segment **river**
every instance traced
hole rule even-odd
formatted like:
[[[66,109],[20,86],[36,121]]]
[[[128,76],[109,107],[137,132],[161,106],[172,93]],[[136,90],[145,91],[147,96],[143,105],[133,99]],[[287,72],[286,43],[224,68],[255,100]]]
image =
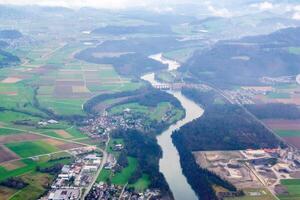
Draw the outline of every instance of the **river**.
[[[163,151],[163,156],[160,160],[159,164],[160,172],[162,172],[176,200],[198,200],[197,196],[188,183],[186,177],[182,173],[179,155],[177,150],[175,146],[173,145],[171,136],[173,132],[189,122],[203,115],[204,110],[194,102],[185,97],[180,91],[166,91],[179,100],[185,110],[186,114],[185,118],[172,125],[166,130],[157,137],[158,143]],[[161,54],[157,54],[149,57],[168,65],[168,70],[170,71],[175,70],[180,67],[180,64],[175,61],[164,58]],[[143,76],[140,78],[149,82],[153,85],[158,85],[163,83],[156,81],[154,77],[155,76],[154,72]]]

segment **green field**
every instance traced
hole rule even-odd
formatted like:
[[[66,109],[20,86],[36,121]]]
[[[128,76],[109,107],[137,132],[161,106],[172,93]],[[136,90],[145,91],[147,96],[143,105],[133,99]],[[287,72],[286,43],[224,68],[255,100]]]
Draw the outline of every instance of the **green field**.
[[[300,136],[300,131],[292,130],[276,130],[276,132],[279,136],[284,137],[295,137]]]
[[[53,160],[49,160],[49,157],[45,157],[44,159],[40,159],[39,161],[34,161],[30,159],[25,159],[20,161],[22,164],[23,165],[18,168],[13,170],[8,170],[2,166],[0,164],[0,181],[4,180],[10,177],[20,176],[20,175],[33,171],[35,171],[37,166],[44,167],[48,167],[53,165],[57,163],[61,163],[65,164],[69,163],[71,159],[69,158],[59,159],[59,156],[58,158]],[[60,157],[67,157],[64,155]]]
[[[289,47],[289,49],[288,49],[290,53],[298,55],[300,55],[300,47]]]
[[[112,177],[111,182],[114,184],[121,185],[125,185],[127,183],[134,172],[136,170],[138,163],[136,159],[132,157],[128,157],[128,166],[125,168],[119,173],[117,173]]]
[[[136,183],[129,185],[129,187],[134,187],[135,189],[135,190],[139,191],[143,191],[147,189],[149,187],[150,183],[151,183],[150,178],[147,174],[143,174],[143,176],[139,179],[138,179]]]
[[[121,172],[119,172],[113,175],[111,171],[103,169],[97,178],[97,182],[107,182],[109,179],[113,184],[120,185],[125,185],[129,180],[132,175],[135,171],[137,167],[138,163],[136,159],[137,158],[129,157],[128,158],[128,166],[122,169]],[[136,184],[131,185],[134,187],[139,187],[142,189],[147,186],[148,186],[149,182],[149,176],[148,178],[145,174]]]
[[[0,128],[0,136],[6,135],[10,135],[22,133],[21,131],[11,129],[5,128]]]
[[[97,178],[96,182],[98,183],[101,182],[106,182],[110,179],[111,173],[111,171],[110,170],[102,169],[98,177]]]
[[[270,92],[267,96],[268,98],[275,99],[287,99],[291,97],[289,93],[284,93]]]
[[[178,109],[174,109],[170,103],[166,102],[161,102],[155,107],[149,107],[143,106],[137,103],[131,103],[115,106],[109,110],[110,114],[116,115],[114,114],[119,114],[123,113],[125,109],[129,108],[133,113],[139,113],[143,114],[147,116],[152,120],[161,121],[167,111],[173,112],[173,116],[174,115],[170,120],[170,122],[172,122],[181,118],[182,117],[182,113]]]
[[[299,200],[300,198],[300,179],[284,179],[286,180],[281,180],[281,184],[286,187],[289,194],[287,195],[280,195],[278,196],[280,200]]]
[[[25,141],[23,142],[17,142],[5,144],[7,147],[18,155],[23,158],[45,154],[52,153],[60,150],[55,147],[42,141]]]
[[[244,188],[245,196],[233,198],[225,198],[225,200],[276,200],[274,196],[266,189],[245,189]]]
[[[15,193],[11,198],[10,196],[10,200],[21,200],[19,199],[26,200],[37,199],[41,196],[40,195],[47,191],[47,185],[52,183],[51,182],[53,181],[54,177],[51,175],[43,173],[33,172],[28,173],[30,174],[25,174],[20,177],[23,180],[27,183],[29,184],[29,185]]]
[[[163,53],[164,56],[170,59],[178,61],[183,63],[184,62],[188,60],[193,54],[196,50],[200,48],[201,47],[193,47],[191,48],[186,48],[173,51],[169,52]]]

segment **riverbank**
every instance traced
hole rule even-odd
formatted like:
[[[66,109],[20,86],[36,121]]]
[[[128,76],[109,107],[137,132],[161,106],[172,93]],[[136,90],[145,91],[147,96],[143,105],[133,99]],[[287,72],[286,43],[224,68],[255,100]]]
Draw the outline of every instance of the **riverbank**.
[[[180,164],[180,158],[177,150],[173,143],[171,137],[173,132],[181,127],[197,118],[201,117],[204,111],[203,109],[194,102],[185,97],[180,91],[168,91],[168,93],[172,95],[179,100],[186,113],[185,117],[181,120],[172,125],[166,130],[161,133],[157,138],[158,143],[162,150],[162,157],[159,162],[159,170],[164,176],[172,192],[175,199],[190,199],[188,200],[198,199],[197,196],[187,181],[186,177],[182,173],[182,168]],[[168,70],[170,71],[178,69],[181,65],[175,61],[171,61],[167,59],[162,57],[162,54],[157,54],[149,57],[151,58],[168,65]],[[164,84],[154,79],[156,73],[151,73],[143,76],[140,78],[148,82],[152,85]]]

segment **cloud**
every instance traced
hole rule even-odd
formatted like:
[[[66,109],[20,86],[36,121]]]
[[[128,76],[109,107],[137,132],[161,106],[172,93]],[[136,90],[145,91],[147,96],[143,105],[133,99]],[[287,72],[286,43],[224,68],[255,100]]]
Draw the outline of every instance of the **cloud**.
[[[252,4],[251,7],[256,8],[257,8],[262,11],[268,10],[272,10],[274,7],[275,6],[271,3],[266,1],[264,2],[259,3],[255,4]]]
[[[209,1],[205,1],[204,3],[209,11],[210,11],[212,15],[220,17],[232,17],[232,13],[226,8],[218,8],[212,5],[213,4]]]
[[[166,2],[170,2],[167,0],[161,0],[163,1],[155,0],[0,0],[0,4],[4,4],[23,5],[31,5],[52,6],[59,6],[72,8],[87,7],[101,8],[114,9],[122,9],[132,7],[144,7],[156,4],[157,5],[161,5],[159,4]]]
[[[296,20],[300,20],[300,12],[295,12],[292,17],[292,19]]]

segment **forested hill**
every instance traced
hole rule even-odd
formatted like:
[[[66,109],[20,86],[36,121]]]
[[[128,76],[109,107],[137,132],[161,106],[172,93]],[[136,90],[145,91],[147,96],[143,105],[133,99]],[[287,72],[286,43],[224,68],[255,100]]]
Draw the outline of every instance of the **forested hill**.
[[[6,67],[17,64],[20,62],[20,59],[17,57],[8,52],[4,51],[0,49],[0,68]]]
[[[118,72],[119,74],[126,75],[134,75],[138,76],[145,73],[163,69],[168,67],[165,65],[148,57],[149,55],[165,51],[170,51],[185,45],[185,43],[177,41],[176,37],[147,37],[145,38],[129,38],[125,40],[114,40],[106,41],[94,48],[89,48],[82,51],[76,54],[76,58],[89,62],[101,64],[112,64]]]
[[[1,30],[0,33],[0,39],[17,39],[22,37],[23,36],[22,33],[16,30]]]
[[[289,28],[275,32],[269,35],[246,37],[239,40],[229,41],[221,41],[216,44],[210,49],[195,53],[192,57],[181,69],[183,71],[190,71],[195,77],[221,86],[233,84],[243,85],[248,84],[259,84],[259,79],[263,76],[268,76],[272,77],[290,75],[295,75],[299,73],[300,53],[300,28]]]

